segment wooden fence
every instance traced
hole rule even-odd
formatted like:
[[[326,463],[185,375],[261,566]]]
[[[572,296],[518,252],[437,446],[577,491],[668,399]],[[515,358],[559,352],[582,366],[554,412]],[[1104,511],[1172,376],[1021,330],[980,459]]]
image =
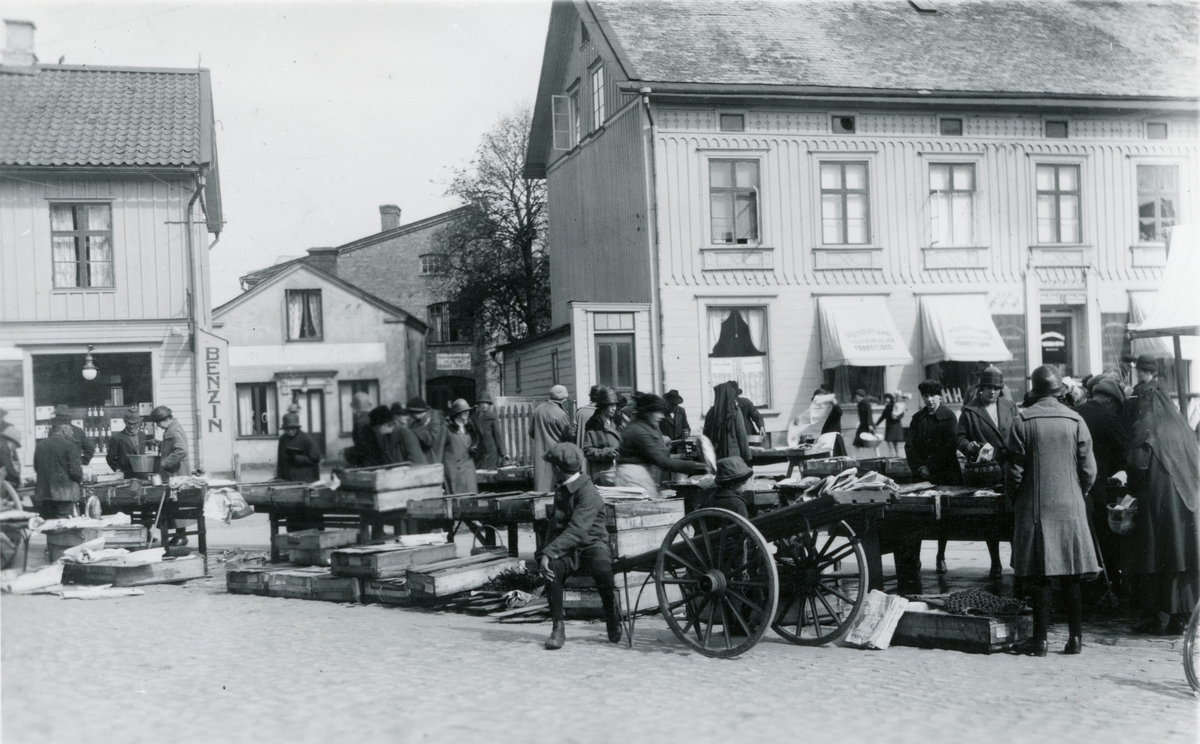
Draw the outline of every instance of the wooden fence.
[[[515,464],[525,466],[532,466],[532,441],[529,433],[533,411],[542,401],[533,398],[513,397],[497,397],[496,402],[496,410],[504,440],[505,451]]]

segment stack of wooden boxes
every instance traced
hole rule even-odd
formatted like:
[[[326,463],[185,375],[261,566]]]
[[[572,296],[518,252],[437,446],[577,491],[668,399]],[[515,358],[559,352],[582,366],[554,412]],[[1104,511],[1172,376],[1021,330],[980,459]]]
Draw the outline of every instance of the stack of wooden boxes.
[[[288,562],[302,566],[331,566],[331,554],[336,549],[354,545],[358,542],[359,531],[355,529],[310,529],[301,531],[279,534],[274,537],[274,547],[281,555],[286,553]]]
[[[105,541],[104,548],[121,548],[131,550],[138,550],[148,546],[148,529],[143,525],[131,525],[109,525],[90,527],[68,527],[44,532],[50,561],[54,561],[59,559],[67,549],[103,537]]]
[[[339,496],[342,507],[349,509],[380,512],[387,512],[405,509],[410,500],[436,497],[441,494],[445,468],[440,464],[415,466],[403,465],[348,469],[337,472],[340,480]]]

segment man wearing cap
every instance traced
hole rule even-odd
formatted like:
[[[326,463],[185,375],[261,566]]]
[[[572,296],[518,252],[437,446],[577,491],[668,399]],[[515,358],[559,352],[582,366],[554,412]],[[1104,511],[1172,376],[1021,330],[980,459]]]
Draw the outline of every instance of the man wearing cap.
[[[494,402],[489,394],[485,393],[477,399],[475,410],[471,419],[477,438],[476,466],[482,470],[496,470],[507,458],[505,450],[503,433],[499,423],[499,419],[494,409]]]
[[[166,406],[159,406],[153,409],[149,417],[163,432],[159,448],[160,459],[159,474],[164,482],[169,483],[171,477],[189,475],[187,441],[185,432],[180,422],[174,418],[172,410]],[[188,541],[186,535],[187,527],[194,525],[196,521],[188,519],[175,521],[175,536],[171,541],[171,545],[176,546],[186,545]]]
[[[906,444],[906,456],[912,472],[919,480],[927,480],[937,485],[957,485],[960,481],[959,467],[955,453],[958,431],[957,420],[953,412],[942,404],[942,385],[936,380],[925,380],[918,385],[923,405],[922,409],[913,414]]]
[[[321,459],[319,448],[314,438],[308,433],[301,430],[299,414],[288,413],[283,416],[277,454],[277,479],[288,481],[310,483],[320,480],[319,464]]]
[[[465,494],[478,493],[478,488],[475,463],[473,459],[477,438],[469,419],[473,409],[466,400],[461,398],[453,401],[448,410],[449,422],[443,456],[443,462],[447,494]]]
[[[576,430],[564,408],[569,395],[565,386],[553,385],[549,392],[549,400],[534,410],[530,426],[530,436],[533,440],[534,488],[535,492],[548,492],[554,489],[554,472],[552,466],[542,458],[555,444],[574,441],[576,437]]]
[[[82,465],[88,465],[92,459],[95,451],[95,445],[86,435],[83,429],[73,424],[68,406],[63,403],[55,406],[55,413],[53,424],[65,424],[69,426],[71,431],[71,438],[76,444],[80,451]]]
[[[667,405],[667,410],[660,424],[660,429],[665,437],[672,441],[679,441],[690,436],[690,427],[685,409],[680,405],[684,400],[677,390],[673,389],[664,394],[664,399]]]
[[[540,574],[550,582],[548,600],[553,624],[552,633],[544,647],[549,650],[561,649],[566,641],[563,604],[563,587],[565,580],[582,569],[588,571],[594,579],[603,606],[609,641],[616,644],[621,638],[621,621],[615,597],[615,586],[606,523],[606,510],[600,494],[588,476],[582,472],[585,462],[583,452],[572,442],[559,442],[551,445],[541,458],[551,469],[558,484],[555,490],[553,515],[547,543],[538,556]]]
[[[68,518],[76,515],[83,479],[83,473],[78,446],[74,441],[70,423],[52,423],[50,435],[36,444],[34,455],[34,468],[36,476],[36,483],[34,499],[39,512],[44,519]]]
[[[405,407],[411,419],[409,429],[417,438],[427,463],[433,464],[442,462],[447,433],[445,424],[439,413],[431,411],[425,401],[419,397],[411,397]]]
[[[1050,578],[1058,578],[1065,597],[1070,633],[1064,654],[1081,653],[1081,577],[1100,571],[1089,529],[1085,497],[1097,477],[1090,433],[1082,418],[1057,399],[1066,392],[1056,368],[1046,365],[1034,369],[1030,376],[1032,405],[1018,411],[1006,441],[1005,469],[1008,486],[1013,496],[1014,528],[1011,559],[1015,574],[1031,589],[1034,627],[1032,639],[1014,646],[1011,653],[1046,656],[1051,595]]]
[[[130,407],[125,412],[123,416],[125,427],[122,431],[114,432],[107,442],[106,449],[106,461],[113,472],[121,472],[126,479],[133,479],[136,475],[129,459],[130,455],[142,455],[142,446],[146,438],[142,435],[143,419],[135,407]]]
[[[1086,424],[1093,441],[1093,453],[1097,467],[1097,478],[1088,495],[1090,517],[1110,583],[1115,587],[1120,582],[1120,536],[1106,527],[1108,504],[1116,502],[1116,495],[1109,496],[1107,480],[1116,473],[1125,470],[1125,460],[1128,443],[1128,432],[1123,415],[1124,392],[1116,381],[1106,376],[1098,376],[1085,383],[1089,396],[1088,400],[1074,408]]]
[[[743,517],[749,518],[749,511],[742,493],[743,488],[753,475],[753,471],[741,457],[733,456],[718,460],[715,481],[719,488],[702,497],[696,505],[696,508],[722,508],[736,513]]]
[[[993,447],[993,461],[1003,466],[1005,454],[1005,443],[1016,412],[1016,405],[1004,395],[1004,380],[1002,371],[993,365],[983,369],[975,397],[963,406],[958,421],[956,447],[970,462],[974,462],[985,445]],[[998,540],[986,540],[991,562],[989,578],[996,581],[1003,575]],[[945,565],[945,540],[939,540],[938,570],[942,571]]]
[[[21,431],[12,425],[0,424],[0,476],[14,488],[21,488],[21,467],[18,449],[21,445]]]

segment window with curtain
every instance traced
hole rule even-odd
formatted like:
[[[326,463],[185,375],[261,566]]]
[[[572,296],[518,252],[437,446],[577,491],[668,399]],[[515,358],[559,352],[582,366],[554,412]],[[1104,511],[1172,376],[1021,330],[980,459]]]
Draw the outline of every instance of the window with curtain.
[[[866,393],[877,401],[881,401],[885,390],[885,378],[886,366],[861,366],[841,365],[831,369],[825,369],[823,375],[825,388],[832,391],[845,411],[847,404],[852,403],[854,391],[862,388]]]
[[[1037,227],[1038,243],[1077,243],[1081,242],[1080,223],[1080,206],[1079,165],[1051,165],[1036,166],[1036,181],[1037,201],[1036,205]]]
[[[755,160],[709,160],[709,169],[711,239],[713,244],[756,244],[760,242],[758,213],[759,163]]]
[[[931,236],[933,245],[946,246],[974,246],[975,185],[974,164],[930,164],[929,176],[930,192]]]
[[[822,233],[822,243],[826,245],[864,245],[870,242],[868,174],[868,164],[864,162],[821,162],[820,167]]]
[[[348,380],[338,382],[339,400],[339,411],[341,434],[347,436],[353,433],[353,410],[351,406],[354,395],[361,392],[368,395],[372,409],[380,404],[378,380]]]
[[[1178,166],[1170,165],[1137,165],[1139,242],[1161,243],[1166,241],[1166,229],[1176,225],[1176,205],[1179,194]]]
[[[731,380],[736,381],[743,391],[742,395],[759,407],[770,407],[769,372],[769,345],[766,307],[709,307],[707,311],[709,348],[708,356],[710,387]]]
[[[321,289],[310,289],[308,290],[286,290],[286,297],[288,328],[288,340],[321,340],[323,336],[323,323]]]
[[[238,408],[238,437],[261,437],[276,436],[278,432],[277,395],[275,383],[253,383],[236,385]]]
[[[54,288],[91,287],[114,287],[111,212],[111,204],[52,204],[50,208],[51,220]]]

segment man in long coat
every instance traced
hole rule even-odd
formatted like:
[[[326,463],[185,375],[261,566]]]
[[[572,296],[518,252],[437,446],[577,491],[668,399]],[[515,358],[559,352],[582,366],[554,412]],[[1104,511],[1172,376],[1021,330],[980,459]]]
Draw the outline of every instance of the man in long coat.
[[[171,477],[189,475],[187,437],[181,423],[173,417],[173,411],[168,406],[156,406],[148,418],[163,430],[162,438],[159,449],[160,456],[159,473],[164,483],[169,483]],[[187,544],[186,530],[196,524],[195,520],[175,520],[175,535],[170,544],[180,546]]]
[[[79,445],[75,440],[69,422],[53,424],[49,437],[37,443],[34,455],[34,466],[36,477],[35,500],[39,513],[46,519],[73,517],[80,499],[83,474]]]
[[[495,470],[507,459],[503,434],[492,398],[487,393],[477,399],[475,410],[471,419],[478,439],[476,465],[481,470]]]
[[[1051,594],[1050,577],[1058,577],[1065,595],[1070,634],[1064,653],[1080,654],[1082,613],[1080,578],[1100,571],[1088,525],[1085,496],[1097,477],[1091,437],[1083,418],[1056,399],[1065,392],[1057,370],[1049,365],[1036,368],[1030,376],[1032,404],[1018,413],[1009,432],[1005,468],[1009,491],[1013,494],[1014,526],[1012,561],[1014,571],[1031,591],[1034,614],[1033,638],[1014,647],[1014,653],[1046,656]]]
[[[70,427],[71,436],[79,448],[81,457],[81,464],[85,465],[89,464],[94,455],[95,445],[86,435],[83,429],[73,424],[69,407],[64,404],[60,404],[55,407],[55,416],[53,420],[54,425],[64,424]]]
[[[447,433],[445,422],[439,412],[431,411],[425,401],[419,397],[412,397],[407,402],[405,408],[410,418],[409,430],[416,435],[425,458],[426,463],[433,464],[442,462]]]
[[[293,413],[284,414],[277,451],[277,476],[280,480],[310,483],[320,480],[320,468],[321,454],[317,443],[311,434],[301,430],[299,414]]]
[[[686,410],[681,406],[683,399],[677,390],[672,389],[663,396],[667,404],[667,411],[660,423],[660,431],[672,441],[682,440],[690,436],[691,432]]]
[[[561,385],[554,385],[549,392],[549,400],[534,410],[530,426],[530,436],[533,441],[534,491],[543,493],[553,491],[556,483],[553,466],[542,458],[555,444],[566,442],[575,442],[576,432],[569,415],[565,412],[564,407],[569,395],[567,389]]]
[[[905,448],[906,457],[915,481],[928,481],[937,485],[958,485],[961,481],[955,450],[957,437],[957,420],[953,412],[943,405],[941,383],[927,378],[918,385],[924,407],[913,414]],[[898,576],[906,589],[916,589],[920,566],[920,540],[906,540],[904,545],[897,548],[895,554]],[[947,567],[944,556],[944,542],[940,542],[936,566],[938,573],[946,573]]]

